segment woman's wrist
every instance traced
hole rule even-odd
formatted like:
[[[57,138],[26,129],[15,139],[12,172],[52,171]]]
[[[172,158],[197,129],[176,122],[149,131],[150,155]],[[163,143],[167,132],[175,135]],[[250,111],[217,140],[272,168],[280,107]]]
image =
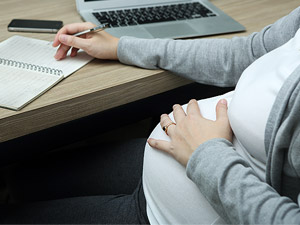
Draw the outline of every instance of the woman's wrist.
[[[114,48],[112,55],[112,59],[115,60],[119,60],[118,53],[118,47],[120,39],[116,37],[113,37],[112,46],[113,44],[113,50]]]

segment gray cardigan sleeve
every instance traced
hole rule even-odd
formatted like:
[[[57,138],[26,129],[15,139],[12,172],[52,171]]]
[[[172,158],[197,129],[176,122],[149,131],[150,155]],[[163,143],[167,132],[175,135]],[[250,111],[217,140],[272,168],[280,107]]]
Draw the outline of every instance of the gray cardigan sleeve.
[[[235,86],[240,76],[246,67],[247,67],[255,60],[266,53],[278,47],[292,38],[299,27],[299,20],[300,8],[296,8],[292,13],[273,24],[264,28],[260,32],[252,34],[246,37],[237,37],[230,39],[208,39],[186,40],[154,39],[142,39],[127,37],[121,37],[118,47],[118,54],[119,60],[123,63],[150,69],[163,69],[168,70],[176,74],[200,83],[208,84],[218,86]]]
[[[198,147],[190,159],[187,166],[187,174],[191,180],[196,183],[202,193],[219,214],[226,222],[236,224],[300,224],[300,207],[289,198],[280,196],[271,186],[266,183],[261,181],[255,174],[248,163],[235,151],[231,143],[224,139],[214,139],[204,143]]]

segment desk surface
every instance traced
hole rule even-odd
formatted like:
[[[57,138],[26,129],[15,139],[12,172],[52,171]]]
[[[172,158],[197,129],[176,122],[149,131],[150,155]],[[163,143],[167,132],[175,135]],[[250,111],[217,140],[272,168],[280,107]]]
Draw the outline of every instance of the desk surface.
[[[0,108],[0,142],[2,142],[70,121],[115,107],[147,97],[173,89],[184,85],[190,83],[188,80],[175,76],[168,72],[160,70],[149,70],[128,66],[112,61],[104,61],[96,59],[60,83],[33,102],[18,112]],[[247,32],[215,36],[216,37],[229,38],[235,36],[242,36],[259,30],[265,26],[272,23],[281,17],[287,14],[295,8],[299,6],[299,0],[211,0],[211,2],[227,13],[246,27]],[[26,0],[26,4],[21,0],[2,0],[0,3],[0,42],[16,34],[20,33],[7,32],[7,26],[12,18],[36,19],[63,20],[64,24],[76,22],[80,22],[81,18],[77,13],[75,5],[75,0],[53,0],[49,1],[31,0]],[[21,33],[20,35],[52,41],[55,34]]]

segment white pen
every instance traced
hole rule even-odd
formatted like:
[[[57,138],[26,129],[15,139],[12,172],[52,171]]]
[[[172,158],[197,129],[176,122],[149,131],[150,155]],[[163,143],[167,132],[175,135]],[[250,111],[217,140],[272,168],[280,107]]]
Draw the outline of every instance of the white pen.
[[[104,24],[104,25],[97,26],[91,29],[86,30],[73,34],[73,36],[78,36],[88,33],[92,32],[96,32],[101,31],[108,27],[108,24]]]

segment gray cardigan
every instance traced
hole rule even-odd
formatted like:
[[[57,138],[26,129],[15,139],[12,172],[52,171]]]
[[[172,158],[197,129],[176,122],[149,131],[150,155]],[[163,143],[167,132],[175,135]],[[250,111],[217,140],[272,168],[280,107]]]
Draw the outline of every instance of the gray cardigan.
[[[241,224],[300,224],[300,209],[297,203],[297,198],[300,192],[300,75],[300,67],[298,67],[286,81],[279,93],[269,117],[265,133],[265,143],[267,156],[266,183],[259,180],[247,162],[236,153],[231,143],[223,139],[214,139],[206,142],[199,146],[192,156],[187,166],[187,175],[196,183],[200,190],[223,219],[228,223]],[[121,38],[118,48],[118,55],[121,62],[151,69],[162,68],[197,82],[219,86],[234,86],[242,73],[250,64],[261,56],[285,43],[294,36],[300,25],[300,6],[288,15],[258,32],[245,37],[237,37],[230,39],[168,40],[157,39],[151,40],[138,39],[126,37]]]

